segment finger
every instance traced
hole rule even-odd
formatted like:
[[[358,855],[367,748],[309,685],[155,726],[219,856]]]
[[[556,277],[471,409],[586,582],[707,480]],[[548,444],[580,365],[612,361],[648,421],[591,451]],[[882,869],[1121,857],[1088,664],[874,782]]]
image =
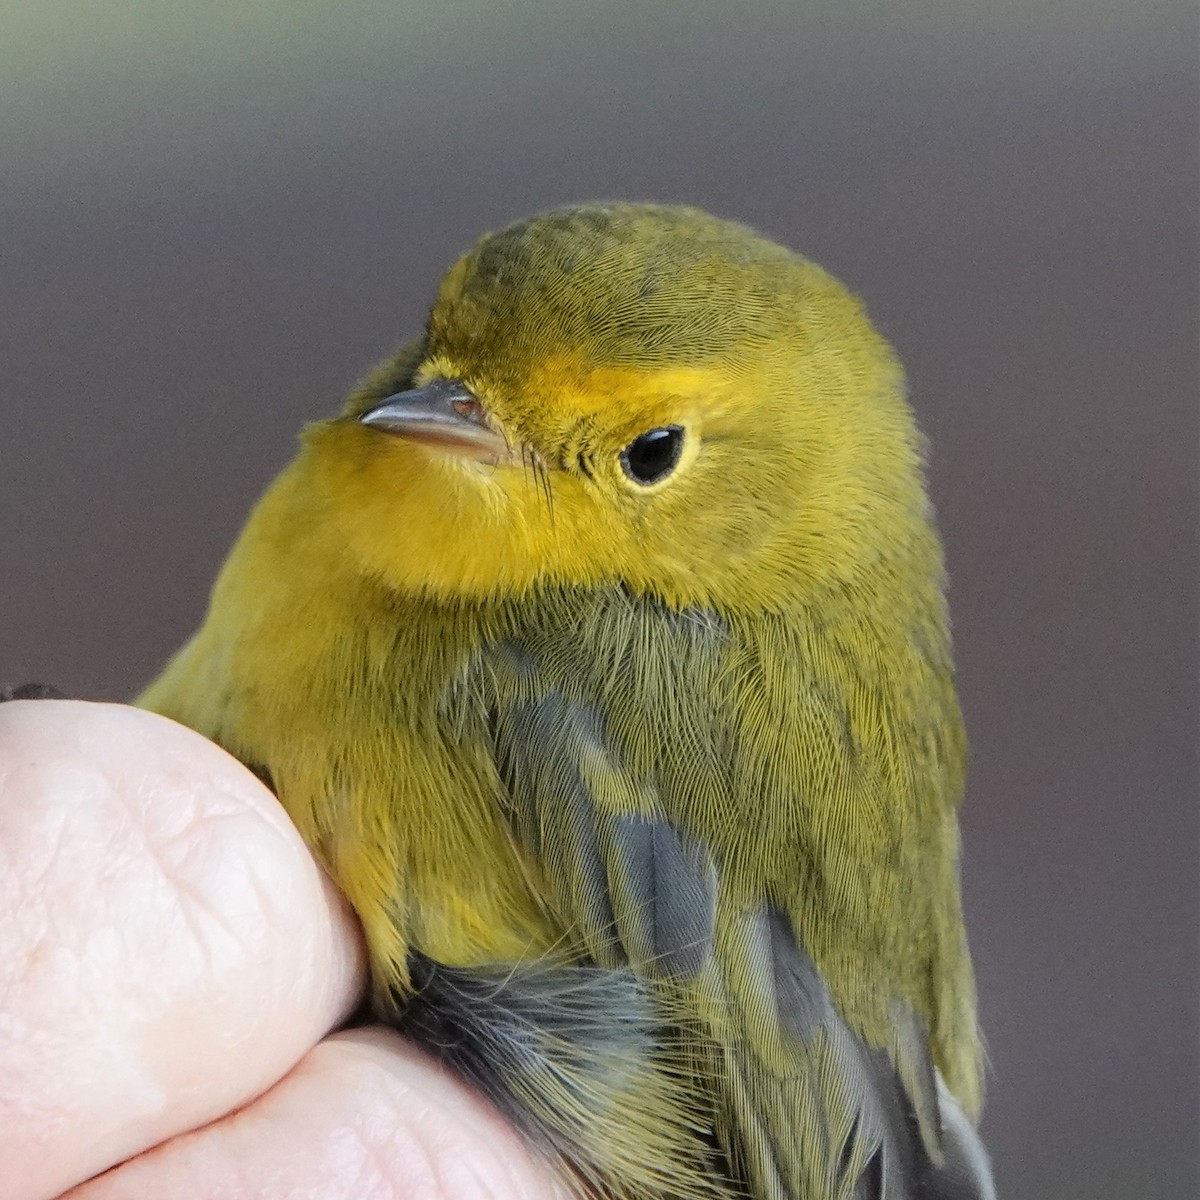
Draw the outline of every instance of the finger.
[[[353,919],[270,793],[236,761],[195,733],[133,708],[40,700],[0,705],[0,1171],[7,1200],[49,1197],[164,1139],[213,1120],[269,1088],[352,1007],[362,984],[362,955]]]
[[[244,1109],[204,1129],[173,1140],[71,1192],[65,1200],[277,1200],[298,1195],[310,1200],[547,1200],[568,1195],[547,1163],[537,1160],[495,1109],[422,1053],[386,1029],[370,1029],[335,1035],[316,1047],[283,1081]]]

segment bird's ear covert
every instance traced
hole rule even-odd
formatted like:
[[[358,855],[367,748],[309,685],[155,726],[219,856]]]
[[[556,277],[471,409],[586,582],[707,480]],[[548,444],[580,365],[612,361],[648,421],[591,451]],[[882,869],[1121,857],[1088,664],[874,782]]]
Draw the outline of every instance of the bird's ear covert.
[[[632,482],[641,486],[649,486],[659,482],[670,474],[679,463],[684,440],[684,429],[677,424],[653,429],[641,434],[626,446],[620,453],[620,463],[625,474]]]

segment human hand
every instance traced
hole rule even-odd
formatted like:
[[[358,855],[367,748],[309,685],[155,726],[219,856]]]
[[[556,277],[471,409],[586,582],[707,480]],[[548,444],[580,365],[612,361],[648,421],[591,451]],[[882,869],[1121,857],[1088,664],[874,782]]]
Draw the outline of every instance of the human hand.
[[[19,701],[0,705],[0,1200],[43,1200],[69,1193],[69,1200],[385,1200],[415,1198],[535,1200],[564,1194],[548,1166],[535,1159],[497,1111],[386,1028],[329,1033],[358,1005],[365,983],[364,954],[356,921],[271,794],[236,761],[192,731],[134,708],[60,701]]]

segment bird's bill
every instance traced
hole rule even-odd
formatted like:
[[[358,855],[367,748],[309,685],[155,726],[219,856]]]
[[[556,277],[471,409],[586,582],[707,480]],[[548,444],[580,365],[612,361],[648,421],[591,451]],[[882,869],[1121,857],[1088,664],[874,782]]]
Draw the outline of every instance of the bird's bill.
[[[503,434],[494,428],[482,403],[461,381],[438,379],[420,387],[398,393],[388,397],[358,417],[359,422],[369,428],[418,443],[484,461],[497,462],[511,457],[510,447]]]

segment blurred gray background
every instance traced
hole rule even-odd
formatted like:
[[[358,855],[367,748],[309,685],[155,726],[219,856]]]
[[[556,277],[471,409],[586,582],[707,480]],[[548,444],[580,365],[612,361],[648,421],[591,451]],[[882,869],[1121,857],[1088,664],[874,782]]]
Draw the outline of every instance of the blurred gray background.
[[[197,622],[220,557],[305,420],[331,413],[355,376],[417,327],[440,274],[478,233],[540,208],[589,197],[687,201],[748,222],[807,253],[861,292],[908,366],[914,403],[933,444],[932,485],[948,547],[962,691],[974,748],[964,823],[966,894],[993,1070],[985,1127],[1005,1200],[1195,1200],[1197,1128],[1197,33],[1193,3],[945,0],[898,3],[498,3],[131,0],[93,3],[0,3],[0,678],[50,680],[78,696],[130,697]]]

